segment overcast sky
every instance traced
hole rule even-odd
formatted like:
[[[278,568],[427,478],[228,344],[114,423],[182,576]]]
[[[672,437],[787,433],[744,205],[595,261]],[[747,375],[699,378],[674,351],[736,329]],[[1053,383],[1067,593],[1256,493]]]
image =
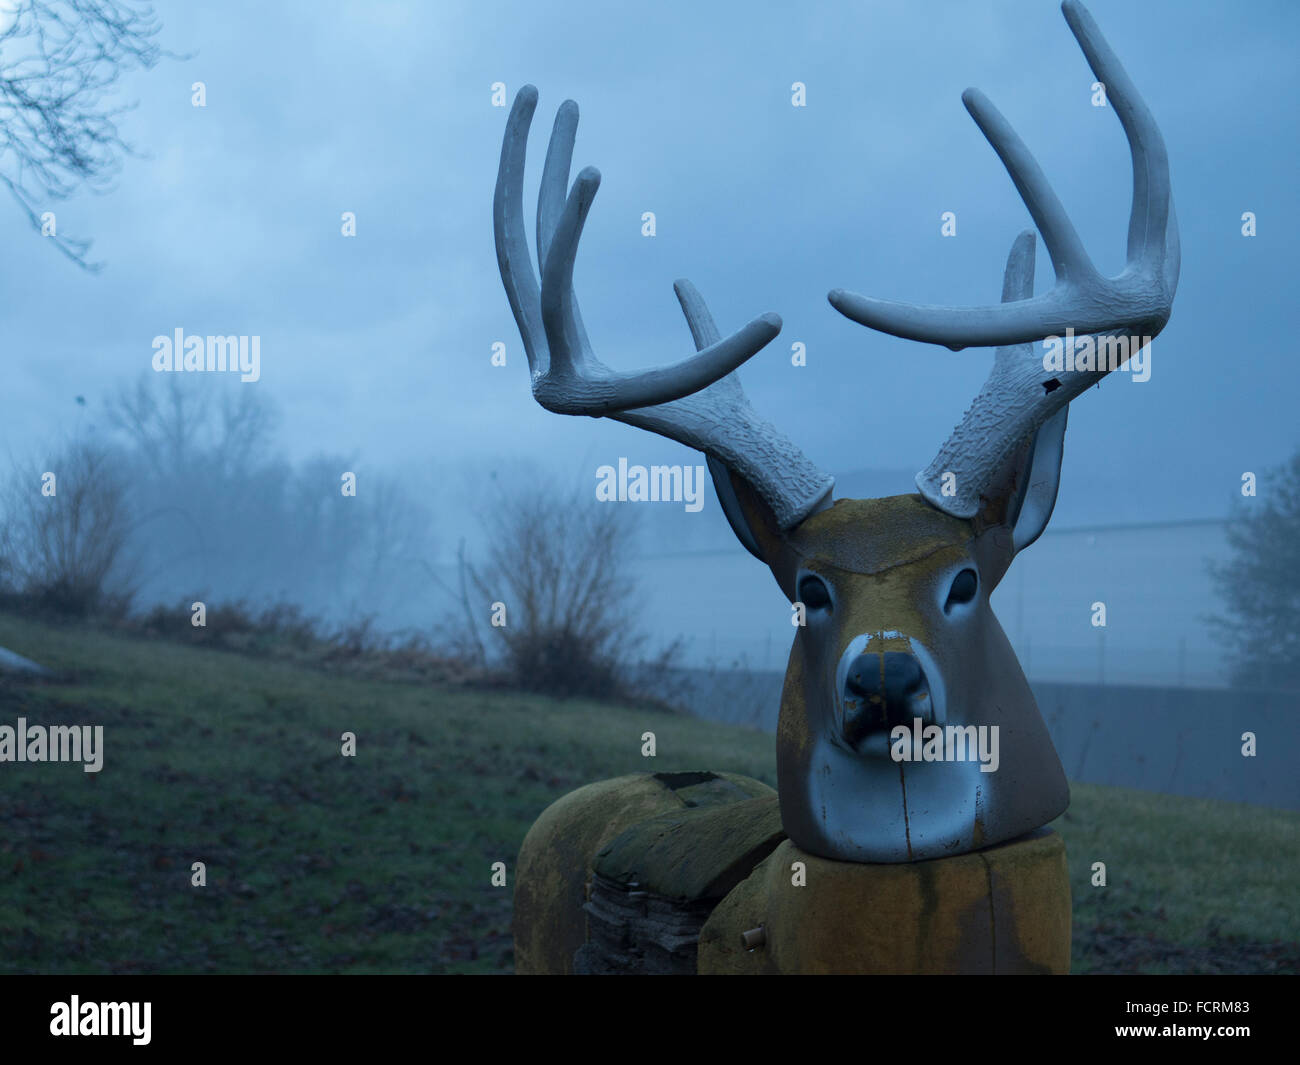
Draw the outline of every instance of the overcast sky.
[[[699,462],[688,450],[616,423],[546,414],[531,401],[522,349],[496,268],[490,206],[507,109],[492,106],[492,84],[539,86],[526,196],[529,219],[554,109],[569,96],[582,108],[574,166],[598,165],[604,179],[581,242],[575,281],[595,350],[611,366],[630,369],[675,361],[693,350],[670,285],[684,275],[703,291],[724,333],[767,310],[783,315],[783,334],[740,371],[752,403],[830,473],[872,468],[909,474],[926,466],[984,379],[991,351],[954,352],[877,335],[839,316],[825,300],[831,289],[955,306],[997,300],[1009,244],[1031,222],[1006,173],[958,99],[968,85],[985,90],[1037,155],[1100,270],[1115,274],[1123,265],[1131,182],[1128,148],[1113,110],[1091,106],[1092,75],[1055,3],[658,3],[650,5],[413,2],[288,2],[158,3],[166,47],[192,56],[128,78],[123,131],[145,157],[127,160],[112,192],[51,204],[62,232],[94,238],[101,274],[81,273],[0,201],[6,382],[0,445],[23,454],[97,416],[108,393],[149,370],[154,336],[173,332],[260,335],[261,381],[210,386],[262,389],[283,412],[282,447],[296,460],[319,450],[360,455],[358,468],[397,473],[417,485],[522,459],[586,492],[604,462]],[[1277,467],[1299,444],[1294,316],[1299,8],[1291,3],[1093,2],[1090,8],[1151,108],[1168,144],[1183,251],[1182,279],[1169,328],[1155,341],[1150,381],[1116,374],[1072,405],[1058,523],[1223,516],[1245,472]],[[1039,254],[1037,291],[1052,284],[1047,255]],[[341,236],[341,212],[356,212],[357,237]],[[956,212],[957,236],[940,236],[942,212]],[[507,344],[507,367],[489,365],[496,341]],[[806,83],[807,107],[791,106],[793,82]],[[1244,211],[1257,214],[1258,236],[1242,237]],[[641,236],[642,212],[655,212],[657,236]],[[790,365],[793,342],[806,344],[807,367]],[[206,84],[206,108],[191,106],[193,82]]]

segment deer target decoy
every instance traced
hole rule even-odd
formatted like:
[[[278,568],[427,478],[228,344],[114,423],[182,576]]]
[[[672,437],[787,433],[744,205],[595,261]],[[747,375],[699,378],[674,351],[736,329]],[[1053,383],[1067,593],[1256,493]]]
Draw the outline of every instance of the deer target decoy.
[[[962,101],[1008,170],[1045,245],[1057,278],[1050,292],[1034,296],[1034,232],[1018,235],[1006,262],[1000,304],[968,308],[918,306],[832,291],[829,302],[843,315],[881,333],[952,348],[995,347],[993,370],[963,419],[916,482],[919,494],[864,500],[832,500],[833,482],[748,404],[735,370],[779,334],[780,318],[764,313],[724,339],[691,283],[674,285],[697,352],[674,365],[635,373],[613,371],[595,357],[571,285],[578,241],[601,178],[588,166],[568,188],[578,111],[571,100],[558,110],[542,173],[536,221],[538,276],[531,268],[522,204],[525,145],[538,94],[531,85],[519,91],[507,122],[494,201],[494,229],[501,276],[525,347],[536,401],[556,414],[609,417],[704,452],[722,509],[742,545],[769,567],[784,595],[805,608],[786,671],[777,736],[777,789],[727,773],[641,774],[582,787],[549,807],[531,829],[520,851],[515,888],[516,967],[518,972],[1065,972],[1070,964],[1070,894],[1063,843],[1045,826],[1068,807],[1069,785],[1023,672],[988,600],[1014,558],[1041,535],[1055,507],[1069,403],[1118,364],[1104,359],[1047,371],[1036,342],[1071,335],[1116,351],[1121,337],[1147,344],[1168,322],[1178,279],[1179,249],[1165,145],[1153,117],[1085,7],[1066,0],[1062,12],[1126,133],[1132,157],[1133,189],[1126,268],[1114,279],[1100,276],[1042,170],[1014,130],[982,93],[968,89]]]

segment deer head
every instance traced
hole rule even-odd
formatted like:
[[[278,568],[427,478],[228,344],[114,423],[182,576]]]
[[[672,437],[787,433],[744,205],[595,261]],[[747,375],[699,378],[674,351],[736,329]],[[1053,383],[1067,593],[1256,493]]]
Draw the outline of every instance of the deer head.
[[[1032,296],[1035,248],[1032,230],[1016,238],[1006,265],[1000,304],[974,308],[925,307],[870,299],[836,289],[828,298],[837,311],[874,330],[951,348],[996,347],[993,371],[963,420],[917,480],[918,494],[870,500],[832,500],[833,482],[750,407],[734,371],[779,334],[780,318],[766,313],[723,339],[697,291],[685,280],[674,285],[698,353],[671,366],[632,374],[613,372],[596,359],[585,332],[571,282],[578,239],[598,186],[599,172],[587,167],[567,189],[578,107],[568,100],[558,110],[542,175],[536,229],[540,285],[531,267],[521,205],[525,146],[538,95],[532,85],[520,90],[507,123],[493,207],[500,273],[525,346],[536,400],[553,413],[609,417],[681,442],[705,453],[722,508],[741,543],[770,568],[784,594],[805,613],[789,658],[778,732],[778,786],[784,831],[802,849],[832,859],[866,862],[904,862],[956,855],[1013,838],[1055,819],[1068,805],[1068,785],[1032,693],[988,599],[1017,553],[1043,533],[1055,505],[1069,402],[1115,367],[1109,360],[1049,372],[1035,342],[1072,333],[1106,349],[1110,338],[1154,338],[1169,319],[1180,265],[1165,146],[1153,118],[1086,9],[1067,0],[1064,15],[1123,126],[1131,150],[1134,184],[1126,269],[1114,279],[1100,276],[1035,159],[1000,113],[977,89],[963,94],[964,104],[1004,163],[1046,245],[1057,279],[1050,293]],[[937,732],[941,758],[925,757]]]

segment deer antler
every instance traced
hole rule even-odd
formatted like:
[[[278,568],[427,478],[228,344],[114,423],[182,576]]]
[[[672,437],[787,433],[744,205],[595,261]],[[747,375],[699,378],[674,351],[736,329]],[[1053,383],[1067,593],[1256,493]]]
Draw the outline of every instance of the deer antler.
[[[601,177],[595,168],[585,167],[565,196],[578,118],[578,105],[569,99],[560,106],[551,135],[538,200],[537,235],[540,288],[530,265],[522,204],[526,141],[537,100],[536,88],[526,84],[517,95],[507,123],[494,201],[494,227],[500,272],[525,348],[532,377],[532,393],[542,407],[557,413],[608,417],[665,436],[701,451],[743,477],[768,504],[782,529],[791,528],[826,502],[833,480],[813,466],[781,432],[754,414],[733,371],[776,337],[782,325],[777,314],[764,314],[723,340],[698,292],[684,279],[674,286],[698,350],[697,354],[669,367],[628,374],[611,371],[595,357],[583,325],[572,282],[577,243]]]
[[[970,114],[1002,160],[1042,236],[1056,275],[1056,285],[1044,295],[975,308],[945,308],[872,299],[840,290],[830,292],[829,301],[845,316],[876,330],[909,339],[942,344],[956,351],[968,346],[1011,346],[1072,332],[1113,337],[1135,334],[1144,342],[1157,335],[1168,321],[1179,276],[1180,252],[1165,145],[1151,113],[1087,10],[1074,0],[1061,3],[1064,16],[1123,126],[1131,151],[1134,180],[1126,269],[1115,278],[1103,278],[1093,265],[1065,211],[1035,159],[1007,121],[979,90],[967,89],[962,98]],[[971,517],[980,510],[982,496],[1012,450],[1112,368],[1048,372],[1034,357],[1012,359],[1000,352],[993,373],[956,431],[916,482],[922,493],[934,506],[958,517]],[[955,474],[956,496],[943,496],[940,487],[945,473]]]
[[[578,240],[601,179],[595,167],[583,168],[566,199],[565,193],[578,116],[576,103],[566,100],[557,115],[544,168],[538,212],[538,259],[542,277],[540,292],[529,265],[522,211],[522,181],[527,133],[537,101],[537,90],[529,84],[518,93],[507,126],[494,202],[495,237],[500,269],[533,374],[533,393],[541,405],[555,413],[597,415],[667,402],[701,390],[747,361],[778,334],[782,323],[776,314],[764,314],[731,336],[670,367],[629,374],[613,373],[595,358],[580,317],[571,283]]]

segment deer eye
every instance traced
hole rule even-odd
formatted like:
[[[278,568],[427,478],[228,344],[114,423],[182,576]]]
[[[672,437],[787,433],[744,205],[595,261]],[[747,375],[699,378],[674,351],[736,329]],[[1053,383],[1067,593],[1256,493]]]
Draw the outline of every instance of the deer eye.
[[[825,609],[830,607],[831,601],[828,588],[822,580],[814,575],[809,574],[801,578],[798,584],[798,597],[806,609],[810,611]]]
[[[967,568],[958,573],[952,583],[944,607],[945,613],[950,613],[954,606],[971,602],[975,598],[978,588],[978,578],[976,572],[972,569]]]

